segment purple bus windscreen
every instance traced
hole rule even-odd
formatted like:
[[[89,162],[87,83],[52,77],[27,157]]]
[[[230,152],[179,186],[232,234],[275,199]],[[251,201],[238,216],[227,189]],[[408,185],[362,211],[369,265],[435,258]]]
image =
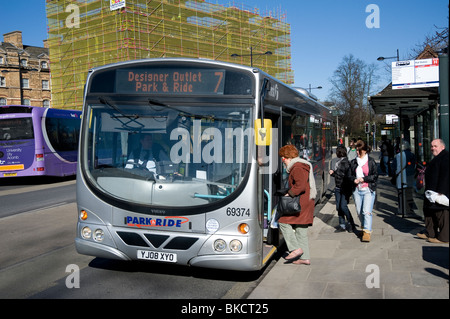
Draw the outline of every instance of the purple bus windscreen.
[[[68,176],[76,174],[76,166],[81,112],[77,111],[24,106],[0,106],[0,177],[31,176],[43,175],[54,176]]]

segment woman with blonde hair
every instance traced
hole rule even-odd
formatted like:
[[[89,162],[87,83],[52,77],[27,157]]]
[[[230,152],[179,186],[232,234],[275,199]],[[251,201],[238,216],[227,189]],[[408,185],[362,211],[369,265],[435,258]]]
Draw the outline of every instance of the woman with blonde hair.
[[[310,265],[310,256],[308,236],[308,227],[312,226],[315,202],[316,192],[313,170],[311,164],[307,161],[299,157],[298,150],[292,145],[286,145],[279,149],[279,154],[289,176],[288,178],[289,186],[286,196],[294,197],[300,195],[300,200],[301,211],[298,215],[292,216],[281,216],[278,221],[290,254],[285,259],[294,264],[299,264]]]

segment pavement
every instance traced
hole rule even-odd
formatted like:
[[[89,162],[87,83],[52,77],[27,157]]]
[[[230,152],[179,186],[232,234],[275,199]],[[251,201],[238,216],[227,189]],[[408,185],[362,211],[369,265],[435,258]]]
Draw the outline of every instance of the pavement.
[[[313,225],[309,229],[309,239],[311,258],[311,265],[296,265],[287,263],[283,256],[279,259],[248,297],[248,299],[449,299],[449,245],[429,243],[415,235],[424,228],[423,213],[423,195],[415,193],[414,201],[417,207],[414,215],[398,216],[397,191],[391,184],[389,177],[380,176],[377,191],[377,197],[373,213],[373,231],[370,243],[361,242],[355,233],[342,232],[335,233],[338,222],[334,196],[331,192],[328,202],[316,211]],[[349,206],[356,224],[360,225],[352,199]]]

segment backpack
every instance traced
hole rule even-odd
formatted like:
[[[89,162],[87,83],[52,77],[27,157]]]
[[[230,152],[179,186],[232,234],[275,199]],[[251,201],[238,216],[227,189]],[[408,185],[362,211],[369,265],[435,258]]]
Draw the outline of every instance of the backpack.
[[[416,186],[417,190],[420,190],[425,187],[425,175],[426,167],[422,167],[424,168],[418,169],[418,173],[416,179]]]

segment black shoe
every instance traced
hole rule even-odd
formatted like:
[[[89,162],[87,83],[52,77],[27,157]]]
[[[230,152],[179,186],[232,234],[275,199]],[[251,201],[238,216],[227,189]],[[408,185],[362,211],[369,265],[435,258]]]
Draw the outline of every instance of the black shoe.
[[[354,233],[356,231],[356,227],[351,225],[352,226],[348,226],[347,231],[347,232],[352,233]]]
[[[335,233],[339,233],[344,232],[347,230],[345,228],[339,227],[333,232]]]

